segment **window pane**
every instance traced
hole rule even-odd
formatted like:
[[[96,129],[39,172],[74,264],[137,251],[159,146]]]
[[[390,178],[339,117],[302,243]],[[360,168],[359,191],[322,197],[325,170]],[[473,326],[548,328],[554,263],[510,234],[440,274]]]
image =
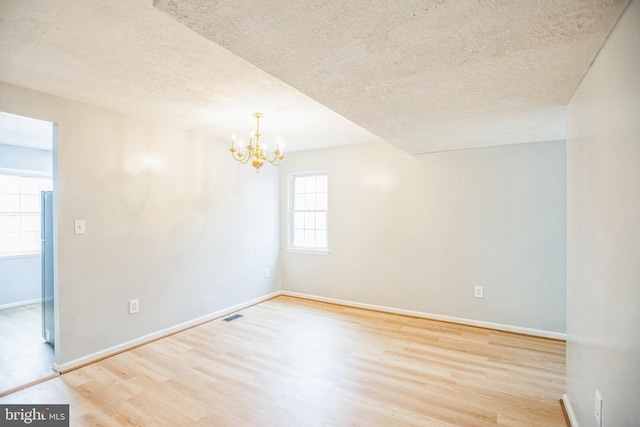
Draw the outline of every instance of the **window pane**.
[[[294,176],[290,182],[290,196],[293,200],[289,215],[291,239],[290,244],[294,247],[327,249],[327,212],[328,205],[327,178],[323,173]]]
[[[27,233],[22,233],[22,249],[29,249],[36,250],[40,248],[40,236],[38,232],[31,232]]]
[[[308,192],[305,196],[306,201],[305,205],[305,209],[310,210],[315,210],[316,208],[316,196],[315,192],[310,194]]]
[[[305,212],[304,227],[306,229],[313,229],[315,226],[315,213],[313,212],[307,212],[306,214]]]
[[[20,177],[20,192],[23,194],[40,194],[40,187],[39,183],[40,179],[36,178]]]
[[[329,177],[325,176],[327,175],[321,175],[323,176],[319,176],[316,180],[317,184],[316,191],[319,193],[326,193],[328,190],[328,183]]]
[[[23,212],[40,212],[40,195],[21,195],[20,200],[20,210]]]
[[[22,232],[35,232],[39,233],[40,229],[40,219],[39,215],[22,215]]]
[[[327,210],[327,193],[317,193],[316,196],[316,209],[319,210]]]
[[[326,213],[322,212],[317,212],[315,216],[315,229],[318,230],[325,230],[326,228]]]
[[[4,175],[0,175],[0,193],[11,193],[15,194],[19,193],[19,177],[17,176]]]
[[[19,246],[20,240],[20,233],[0,233],[0,249],[5,251],[14,250]]]
[[[8,232],[15,231],[20,229],[20,216],[16,215],[0,215],[0,233],[4,232]]]
[[[305,192],[308,193],[315,193],[316,191],[316,177],[314,176],[312,177],[307,177],[306,180],[306,188]]]
[[[0,175],[0,187],[4,192],[0,191],[0,251],[17,253],[24,252],[34,252],[40,250],[40,232],[41,190],[50,190],[53,186],[50,178],[29,177],[8,175]]]
[[[315,230],[305,230],[304,233],[304,245],[310,247],[314,247],[315,245]]]
[[[20,197],[17,193],[16,195],[10,194],[0,194],[0,212],[18,212],[20,209]]]
[[[316,242],[315,242],[317,247],[326,247],[327,245],[327,236],[326,231],[322,230],[317,230],[316,233]]]

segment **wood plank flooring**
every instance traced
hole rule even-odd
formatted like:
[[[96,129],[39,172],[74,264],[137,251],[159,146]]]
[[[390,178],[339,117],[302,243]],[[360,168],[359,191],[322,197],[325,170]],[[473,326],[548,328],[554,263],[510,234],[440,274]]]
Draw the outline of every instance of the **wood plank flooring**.
[[[566,426],[559,400],[564,390],[565,366],[565,346],[564,342],[370,311],[281,296],[241,311],[242,317],[227,323],[219,319],[64,374],[46,382],[0,398],[0,403],[70,403],[71,425],[261,426]]]
[[[37,303],[0,310],[0,395],[17,387],[57,374],[52,368],[54,360],[53,348],[42,339],[42,327],[41,304]]]

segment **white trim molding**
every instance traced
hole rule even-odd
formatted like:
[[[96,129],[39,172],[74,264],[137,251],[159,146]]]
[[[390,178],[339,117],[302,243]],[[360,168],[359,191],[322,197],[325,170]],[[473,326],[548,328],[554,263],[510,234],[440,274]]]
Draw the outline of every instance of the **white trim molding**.
[[[282,293],[278,291],[232,306],[228,307],[198,318],[161,330],[134,339],[76,359],[71,361],[60,364],[54,363],[53,368],[56,372],[63,373],[92,363],[123,352],[176,333],[225,316],[229,314],[246,308],[273,298],[278,296]]]
[[[0,310],[3,310],[22,306],[27,305],[36,304],[34,303],[39,303],[42,301],[40,297],[36,299],[27,300],[11,303],[9,303],[4,305],[0,305]]]
[[[579,427],[576,417],[569,399],[568,395],[565,393],[562,397],[563,405],[564,403],[565,410],[569,419],[570,425],[569,427]]]
[[[566,341],[566,334],[564,333],[536,329],[482,321],[457,317],[434,314],[396,308],[356,302],[288,291],[282,291],[282,295],[307,299],[330,303],[340,305],[366,309],[383,312],[440,321],[466,325],[509,332],[540,337]]]
[[[53,369],[58,372],[63,373],[114,355],[173,334],[222,317],[281,295],[330,303],[340,305],[414,317],[480,327],[566,341],[566,334],[548,331],[474,320],[440,315],[376,305],[355,302],[288,291],[277,291],[272,293],[250,300],[162,330],[154,332],[106,349],[60,364],[54,363]],[[569,414],[573,414],[566,394],[563,398]],[[573,417],[572,422],[572,427],[577,427]]]

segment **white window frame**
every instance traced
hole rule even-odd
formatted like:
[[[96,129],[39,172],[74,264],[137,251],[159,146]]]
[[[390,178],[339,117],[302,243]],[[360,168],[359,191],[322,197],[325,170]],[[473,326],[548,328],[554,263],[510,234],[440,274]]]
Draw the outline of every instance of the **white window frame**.
[[[318,254],[325,255],[329,253],[329,208],[328,204],[329,182],[329,176],[328,171],[317,171],[313,172],[299,172],[288,174],[288,246],[287,251],[293,253]],[[294,241],[295,225],[294,217],[296,212],[324,212],[326,216],[326,223],[325,227],[326,239],[326,246],[322,247],[313,246],[295,245]],[[295,210],[295,182],[296,178],[318,177],[323,176],[327,178],[327,204],[326,209],[304,210]]]
[[[53,179],[51,174],[32,171],[12,169],[0,168],[0,175],[30,178],[47,179],[51,180]],[[0,258],[5,259],[12,258],[16,258],[41,253],[41,247],[39,244],[38,247],[9,250],[3,250],[0,246]],[[22,216],[24,211],[20,210],[11,213],[13,214]],[[36,214],[36,212],[29,211],[31,212],[24,212],[24,214]],[[40,216],[38,216],[38,222],[40,222]],[[37,212],[41,214],[41,210]],[[53,181],[52,186],[53,188]]]

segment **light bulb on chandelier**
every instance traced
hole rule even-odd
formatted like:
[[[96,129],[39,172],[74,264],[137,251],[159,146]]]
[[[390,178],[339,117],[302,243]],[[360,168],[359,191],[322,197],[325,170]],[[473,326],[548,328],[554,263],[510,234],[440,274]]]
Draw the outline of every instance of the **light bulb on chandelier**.
[[[244,143],[242,139],[238,139],[236,149],[236,134],[234,133],[232,137],[230,152],[235,160],[243,164],[247,163],[251,160],[251,164],[255,169],[257,174],[265,162],[278,166],[284,158],[283,151],[283,145],[281,139],[278,137],[275,150],[271,153],[268,152],[267,146],[264,142],[260,143],[260,118],[264,116],[262,113],[256,112],[252,114],[256,118],[257,127],[255,132],[251,132],[248,147],[244,150]]]

